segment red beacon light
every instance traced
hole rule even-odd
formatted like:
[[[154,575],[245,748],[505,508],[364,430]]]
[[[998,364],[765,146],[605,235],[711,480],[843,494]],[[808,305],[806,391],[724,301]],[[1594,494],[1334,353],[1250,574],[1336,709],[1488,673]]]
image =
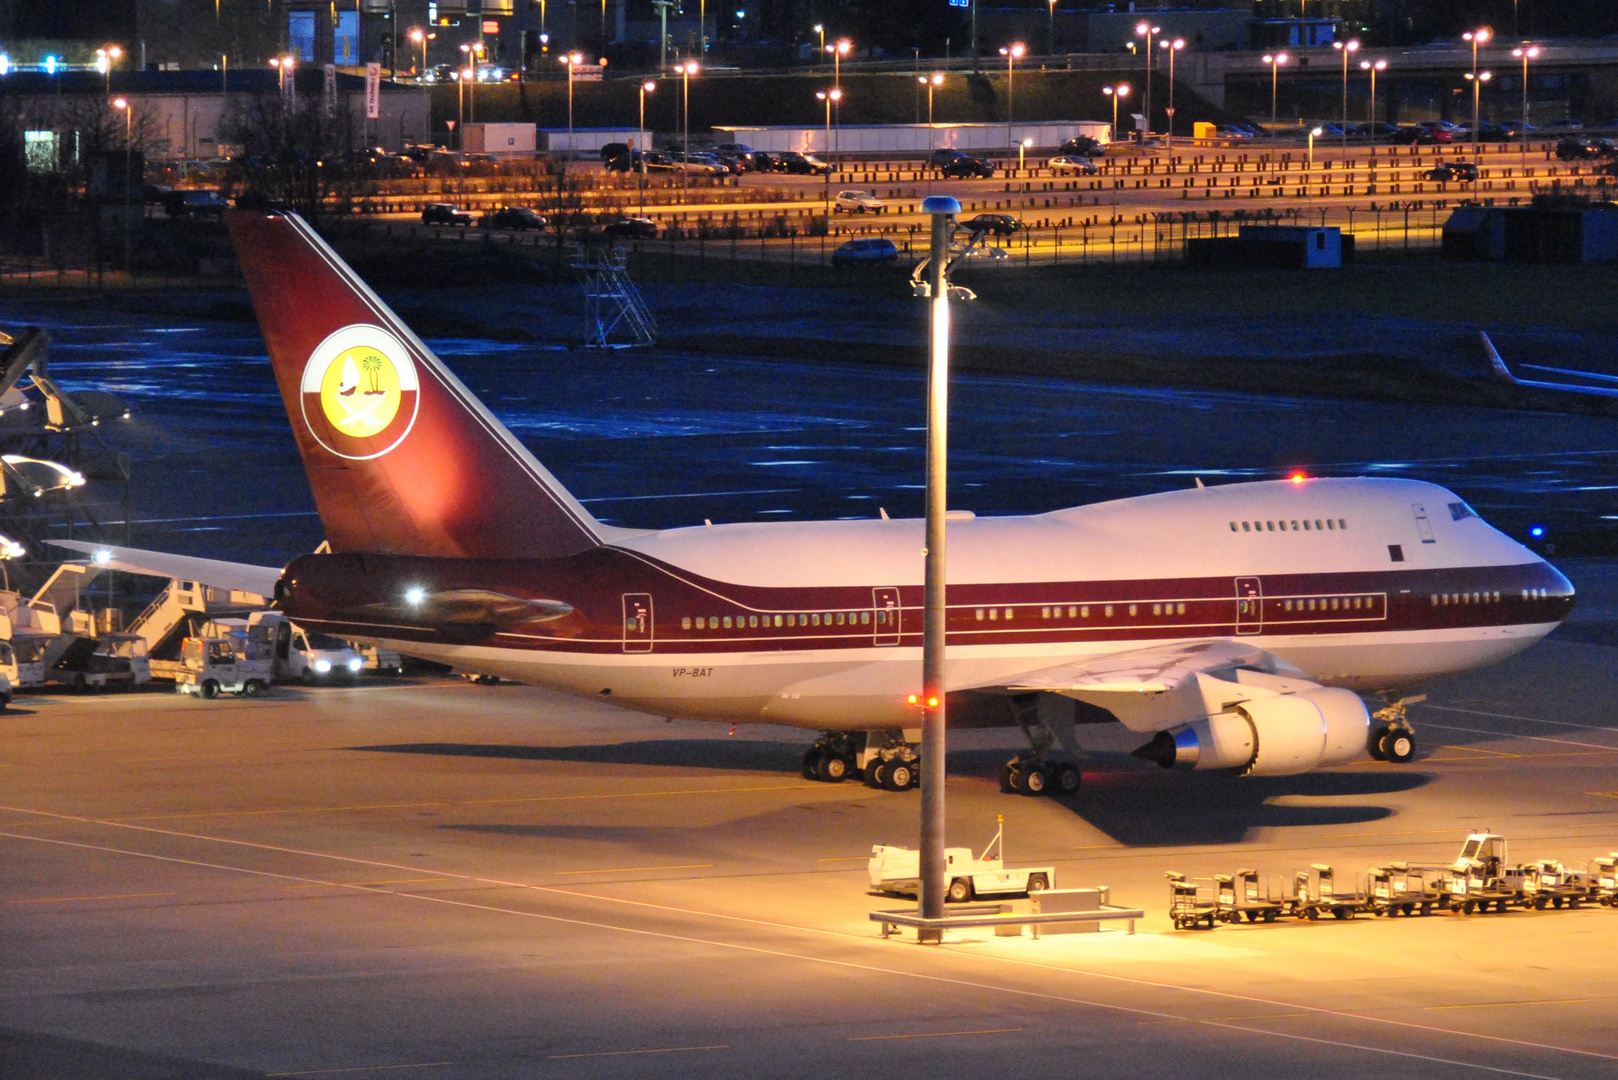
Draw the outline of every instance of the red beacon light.
[[[1300,485],[1306,482],[1309,478],[1304,472],[1299,471],[1291,474],[1289,478],[1294,485]]]
[[[912,694],[907,697],[907,702],[910,706],[920,708],[936,708],[939,703],[937,696],[930,696],[926,698],[925,705],[920,695]]]

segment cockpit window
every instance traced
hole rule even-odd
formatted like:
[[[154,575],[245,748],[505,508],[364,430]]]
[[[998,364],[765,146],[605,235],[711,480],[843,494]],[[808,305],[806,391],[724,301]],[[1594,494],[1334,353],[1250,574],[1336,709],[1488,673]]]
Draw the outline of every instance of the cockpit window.
[[[1452,521],[1459,521],[1471,517],[1477,517],[1476,513],[1469,505],[1464,502],[1450,502],[1448,508],[1452,517]]]

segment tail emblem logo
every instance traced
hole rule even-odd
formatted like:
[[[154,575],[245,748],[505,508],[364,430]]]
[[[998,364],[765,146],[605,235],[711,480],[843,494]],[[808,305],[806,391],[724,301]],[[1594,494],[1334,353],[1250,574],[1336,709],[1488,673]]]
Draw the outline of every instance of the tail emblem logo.
[[[309,357],[301,382],[302,411],[307,428],[321,446],[339,456],[354,460],[377,458],[395,448],[413,425],[420,396],[416,368],[403,344],[378,326],[358,324],[342,328],[326,338]]]

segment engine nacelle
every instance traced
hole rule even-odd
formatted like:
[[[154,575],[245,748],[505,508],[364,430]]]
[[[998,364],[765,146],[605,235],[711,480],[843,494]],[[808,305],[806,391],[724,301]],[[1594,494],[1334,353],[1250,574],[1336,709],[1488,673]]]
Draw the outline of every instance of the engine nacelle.
[[[1235,769],[1243,775],[1286,775],[1304,772],[1321,765],[1342,764],[1365,756],[1371,720],[1363,700],[1350,691],[1323,687],[1303,693],[1257,697],[1231,707],[1230,711],[1160,733],[1134,753],[1166,768]]]

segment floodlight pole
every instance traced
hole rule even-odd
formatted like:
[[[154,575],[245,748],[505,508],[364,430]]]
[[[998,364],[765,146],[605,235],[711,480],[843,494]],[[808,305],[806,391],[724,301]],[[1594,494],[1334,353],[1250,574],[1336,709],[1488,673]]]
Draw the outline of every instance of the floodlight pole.
[[[960,211],[959,201],[949,196],[931,196],[923,201],[922,211],[931,216],[931,244],[928,267],[931,339],[927,397],[927,433],[922,667],[921,816],[919,907],[923,918],[943,918],[946,893],[945,821],[946,738],[945,733],[945,660],[946,626],[945,531],[947,500],[947,419],[950,317],[946,270],[955,217]],[[941,943],[941,929],[920,929],[920,941]]]

